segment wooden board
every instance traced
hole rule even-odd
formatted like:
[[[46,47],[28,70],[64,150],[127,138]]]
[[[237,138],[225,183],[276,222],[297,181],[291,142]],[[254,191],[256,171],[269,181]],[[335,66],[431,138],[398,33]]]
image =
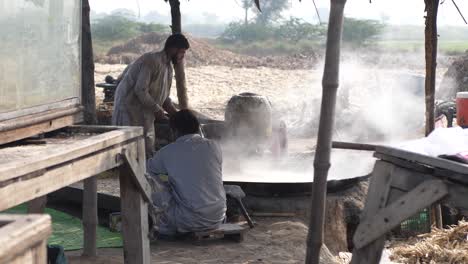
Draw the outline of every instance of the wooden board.
[[[62,128],[82,121],[82,117],[81,113],[77,113],[68,115],[50,119],[37,123],[19,128],[7,130],[0,132],[0,145],[7,143],[13,142],[18,140],[30,137],[44,133]]]
[[[444,182],[440,180],[429,180],[423,182],[410,192],[402,196],[394,202],[386,207],[379,210],[373,215],[367,217],[362,220],[357,229],[353,240],[356,248],[361,248],[367,245],[373,241],[384,235],[398,225],[403,221],[419,212],[421,210],[428,207],[448,194],[448,189]]]
[[[145,160],[146,162],[145,156],[138,158],[139,153],[144,151],[144,147],[143,145],[136,151],[132,152],[126,149],[122,152],[122,156],[124,160],[130,169],[129,173],[134,181],[135,184],[140,191],[142,195],[146,202],[152,202],[151,194],[152,192],[151,188],[145,177],[146,169],[145,164]]]
[[[120,168],[119,172],[122,220],[122,230],[124,246],[124,260],[126,264],[148,264],[151,262],[150,257],[150,248],[148,234],[149,225],[148,224],[148,203],[146,203],[142,197],[140,190],[135,183],[131,175],[133,173],[128,163],[124,163]],[[144,156],[144,148],[139,153]]]
[[[97,255],[97,243],[96,239],[97,233],[98,216],[97,193],[97,176],[93,176],[84,180],[84,186],[82,204],[82,214],[83,236],[83,256],[93,257]]]
[[[431,167],[435,167],[440,168],[458,173],[467,175],[466,179],[464,178],[457,178],[457,180],[461,180],[468,185],[468,165],[461,163],[444,159],[429,156],[403,150],[390,147],[376,146],[376,152],[414,162],[417,162]]]
[[[59,166],[56,166],[51,169],[44,169],[38,172],[35,177],[27,178],[18,181],[14,181],[0,188],[0,211],[4,210],[36,198],[92,176],[107,170],[120,166],[124,162],[116,158],[122,151],[125,146],[126,149],[137,148],[137,141],[123,146],[116,145],[115,147],[106,150],[80,159],[76,159],[68,162],[63,163]]]
[[[0,214],[0,223],[4,224],[2,227],[0,224],[0,244],[2,245],[0,248],[0,263],[47,263],[46,246],[46,242],[52,230],[51,225],[51,220],[49,215],[16,215]]]
[[[381,161],[377,161],[373,170],[370,182],[369,189],[364,210],[361,217],[362,221],[372,216],[379,210],[386,206],[390,191],[390,187],[392,179],[393,165],[389,163]],[[353,251],[353,256],[350,264],[367,264],[378,263],[381,257],[382,251],[385,241],[385,236],[381,236],[373,241],[374,242],[360,249],[355,247]],[[356,243],[356,233],[353,238],[354,245]]]
[[[110,127],[108,132],[96,135],[91,135],[88,137],[70,141],[65,144],[49,144],[39,147],[33,152],[26,148],[23,152],[19,146],[17,150],[9,148],[0,149],[0,157],[9,157],[8,159],[4,158],[0,158],[0,183],[14,178],[46,169],[52,166],[63,163],[97,152],[116,145],[123,144],[128,141],[143,136],[143,129],[140,127],[126,127],[120,128]],[[16,156],[12,155],[16,152]]]
[[[195,232],[192,234],[194,238],[196,243],[200,243],[201,241],[218,239],[222,239],[224,238],[233,240],[237,242],[242,242],[244,233],[247,228],[236,224],[221,224],[217,229],[205,231]]]
[[[72,98],[53,103],[46,104],[32,107],[8,112],[0,113],[0,123],[3,121],[17,119],[21,117],[29,116],[38,114],[45,113],[59,109],[61,109],[78,106],[80,102],[80,98]]]

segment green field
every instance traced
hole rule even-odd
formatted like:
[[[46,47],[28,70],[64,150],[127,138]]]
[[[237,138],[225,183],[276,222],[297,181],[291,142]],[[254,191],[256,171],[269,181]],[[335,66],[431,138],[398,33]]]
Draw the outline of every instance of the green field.
[[[424,41],[414,40],[387,40],[383,41],[376,42],[379,46],[389,50],[398,51],[416,51],[424,49]],[[468,40],[451,40],[449,41],[439,40],[438,45],[438,52],[449,54],[457,54],[464,53],[468,48]]]

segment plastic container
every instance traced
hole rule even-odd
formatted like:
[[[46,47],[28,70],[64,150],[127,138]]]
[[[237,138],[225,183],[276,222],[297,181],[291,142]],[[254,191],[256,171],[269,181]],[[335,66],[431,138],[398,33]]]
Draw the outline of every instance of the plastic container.
[[[457,113],[456,115],[457,119],[457,123],[460,127],[464,128],[468,128],[468,92],[458,92],[456,98]]]

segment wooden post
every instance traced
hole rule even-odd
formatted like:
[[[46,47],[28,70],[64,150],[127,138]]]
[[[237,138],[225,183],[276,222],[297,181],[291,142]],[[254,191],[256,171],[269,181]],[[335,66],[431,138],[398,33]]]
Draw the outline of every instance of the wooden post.
[[[365,219],[376,214],[380,209],[384,208],[387,204],[388,196],[389,196],[393,173],[393,165],[387,162],[380,161],[376,161],[371,177],[365,206],[363,211],[361,214],[361,219]],[[376,239],[371,244],[359,249],[354,247],[351,264],[370,264],[379,263],[385,242],[385,235],[384,235]],[[353,242],[356,238],[356,235],[353,236]]]
[[[88,0],[83,0],[82,3],[82,59],[82,88],[81,92],[82,98],[82,103],[84,107],[84,120],[86,124],[97,124],[96,114],[94,76],[94,66],[92,45],[90,21],[90,8]],[[82,212],[84,233],[83,234],[83,255],[85,256],[92,257],[97,255],[96,237],[98,220],[97,203],[97,179],[95,176],[84,180],[83,205]]]
[[[82,19],[81,50],[82,54],[81,65],[82,72],[81,85],[81,96],[82,104],[84,107],[84,118],[86,124],[96,124],[96,113],[95,94],[94,71],[93,51],[91,35],[90,18],[89,16],[90,12],[89,0],[82,0]]]
[[[317,150],[314,162],[314,177],[312,198],[311,213],[307,243],[307,249],[306,264],[319,264],[320,251],[323,243],[323,228],[325,213],[325,208],[326,190],[328,171],[330,167],[330,160],[332,141],[332,134],[334,123],[334,116],[336,100],[336,96],[339,83],[339,68],[340,50],[343,22],[343,13],[346,0],[331,0],[331,5],[328,29],[324,73],[322,81],[323,90],[320,119],[317,143]]]
[[[82,211],[83,215],[83,224],[84,234],[83,255],[86,256],[92,257],[97,255],[97,248],[96,241],[97,235],[96,231],[98,222],[97,205],[97,180],[95,176],[84,180],[83,205]]]
[[[425,40],[425,50],[426,72],[425,80],[426,112],[426,127],[425,131],[427,137],[434,129],[434,115],[435,93],[436,68],[437,62],[437,16],[438,10],[439,0],[425,0],[426,8]]]
[[[28,214],[42,214],[44,213],[47,201],[47,196],[44,195],[44,196],[39,197],[28,202]]]
[[[120,167],[119,175],[120,183],[121,210],[122,222],[122,231],[124,246],[124,262],[127,264],[150,264],[150,249],[148,235],[148,205],[145,201],[139,189],[132,178],[132,169],[128,162],[124,162]],[[146,159],[145,154],[144,140],[140,138],[138,145],[137,157],[131,157],[127,155],[129,159],[133,158],[140,162],[135,162],[135,164],[145,164]],[[142,167],[140,171],[144,172],[146,168]],[[132,153],[131,151],[126,153]]]
[[[427,137],[434,129],[435,121],[434,113],[435,97],[435,83],[436,77],[437,55],[437,19],[439,0],[425,0],[426,21],[425,26],[425,50],[426,72],[425,82],[426,110],[426,126],[425,133]],[[432,221],[438,228],[442,228],[442,217],[440,204],[432,205],[431,211]]]
[[[184,61],[175,65],[174,66],[177,93],[178,101],[180,109],[187,109],[189,105],[186,82],[185,72],[184,65]],[[169,0],[169,2],[171,9],[172,26],[171,26],[173,34],[178,33],[182,33],[181,25],[180,0]]]

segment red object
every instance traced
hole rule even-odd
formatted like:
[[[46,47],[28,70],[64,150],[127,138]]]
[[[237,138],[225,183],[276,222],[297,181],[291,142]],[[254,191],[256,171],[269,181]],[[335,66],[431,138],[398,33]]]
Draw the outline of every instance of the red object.
[[[468,92],[459,92],[458,91],[456,100],[457,110],[456,117],[457,115],[457,124],[463,128],[467,128],[468,126]]]

